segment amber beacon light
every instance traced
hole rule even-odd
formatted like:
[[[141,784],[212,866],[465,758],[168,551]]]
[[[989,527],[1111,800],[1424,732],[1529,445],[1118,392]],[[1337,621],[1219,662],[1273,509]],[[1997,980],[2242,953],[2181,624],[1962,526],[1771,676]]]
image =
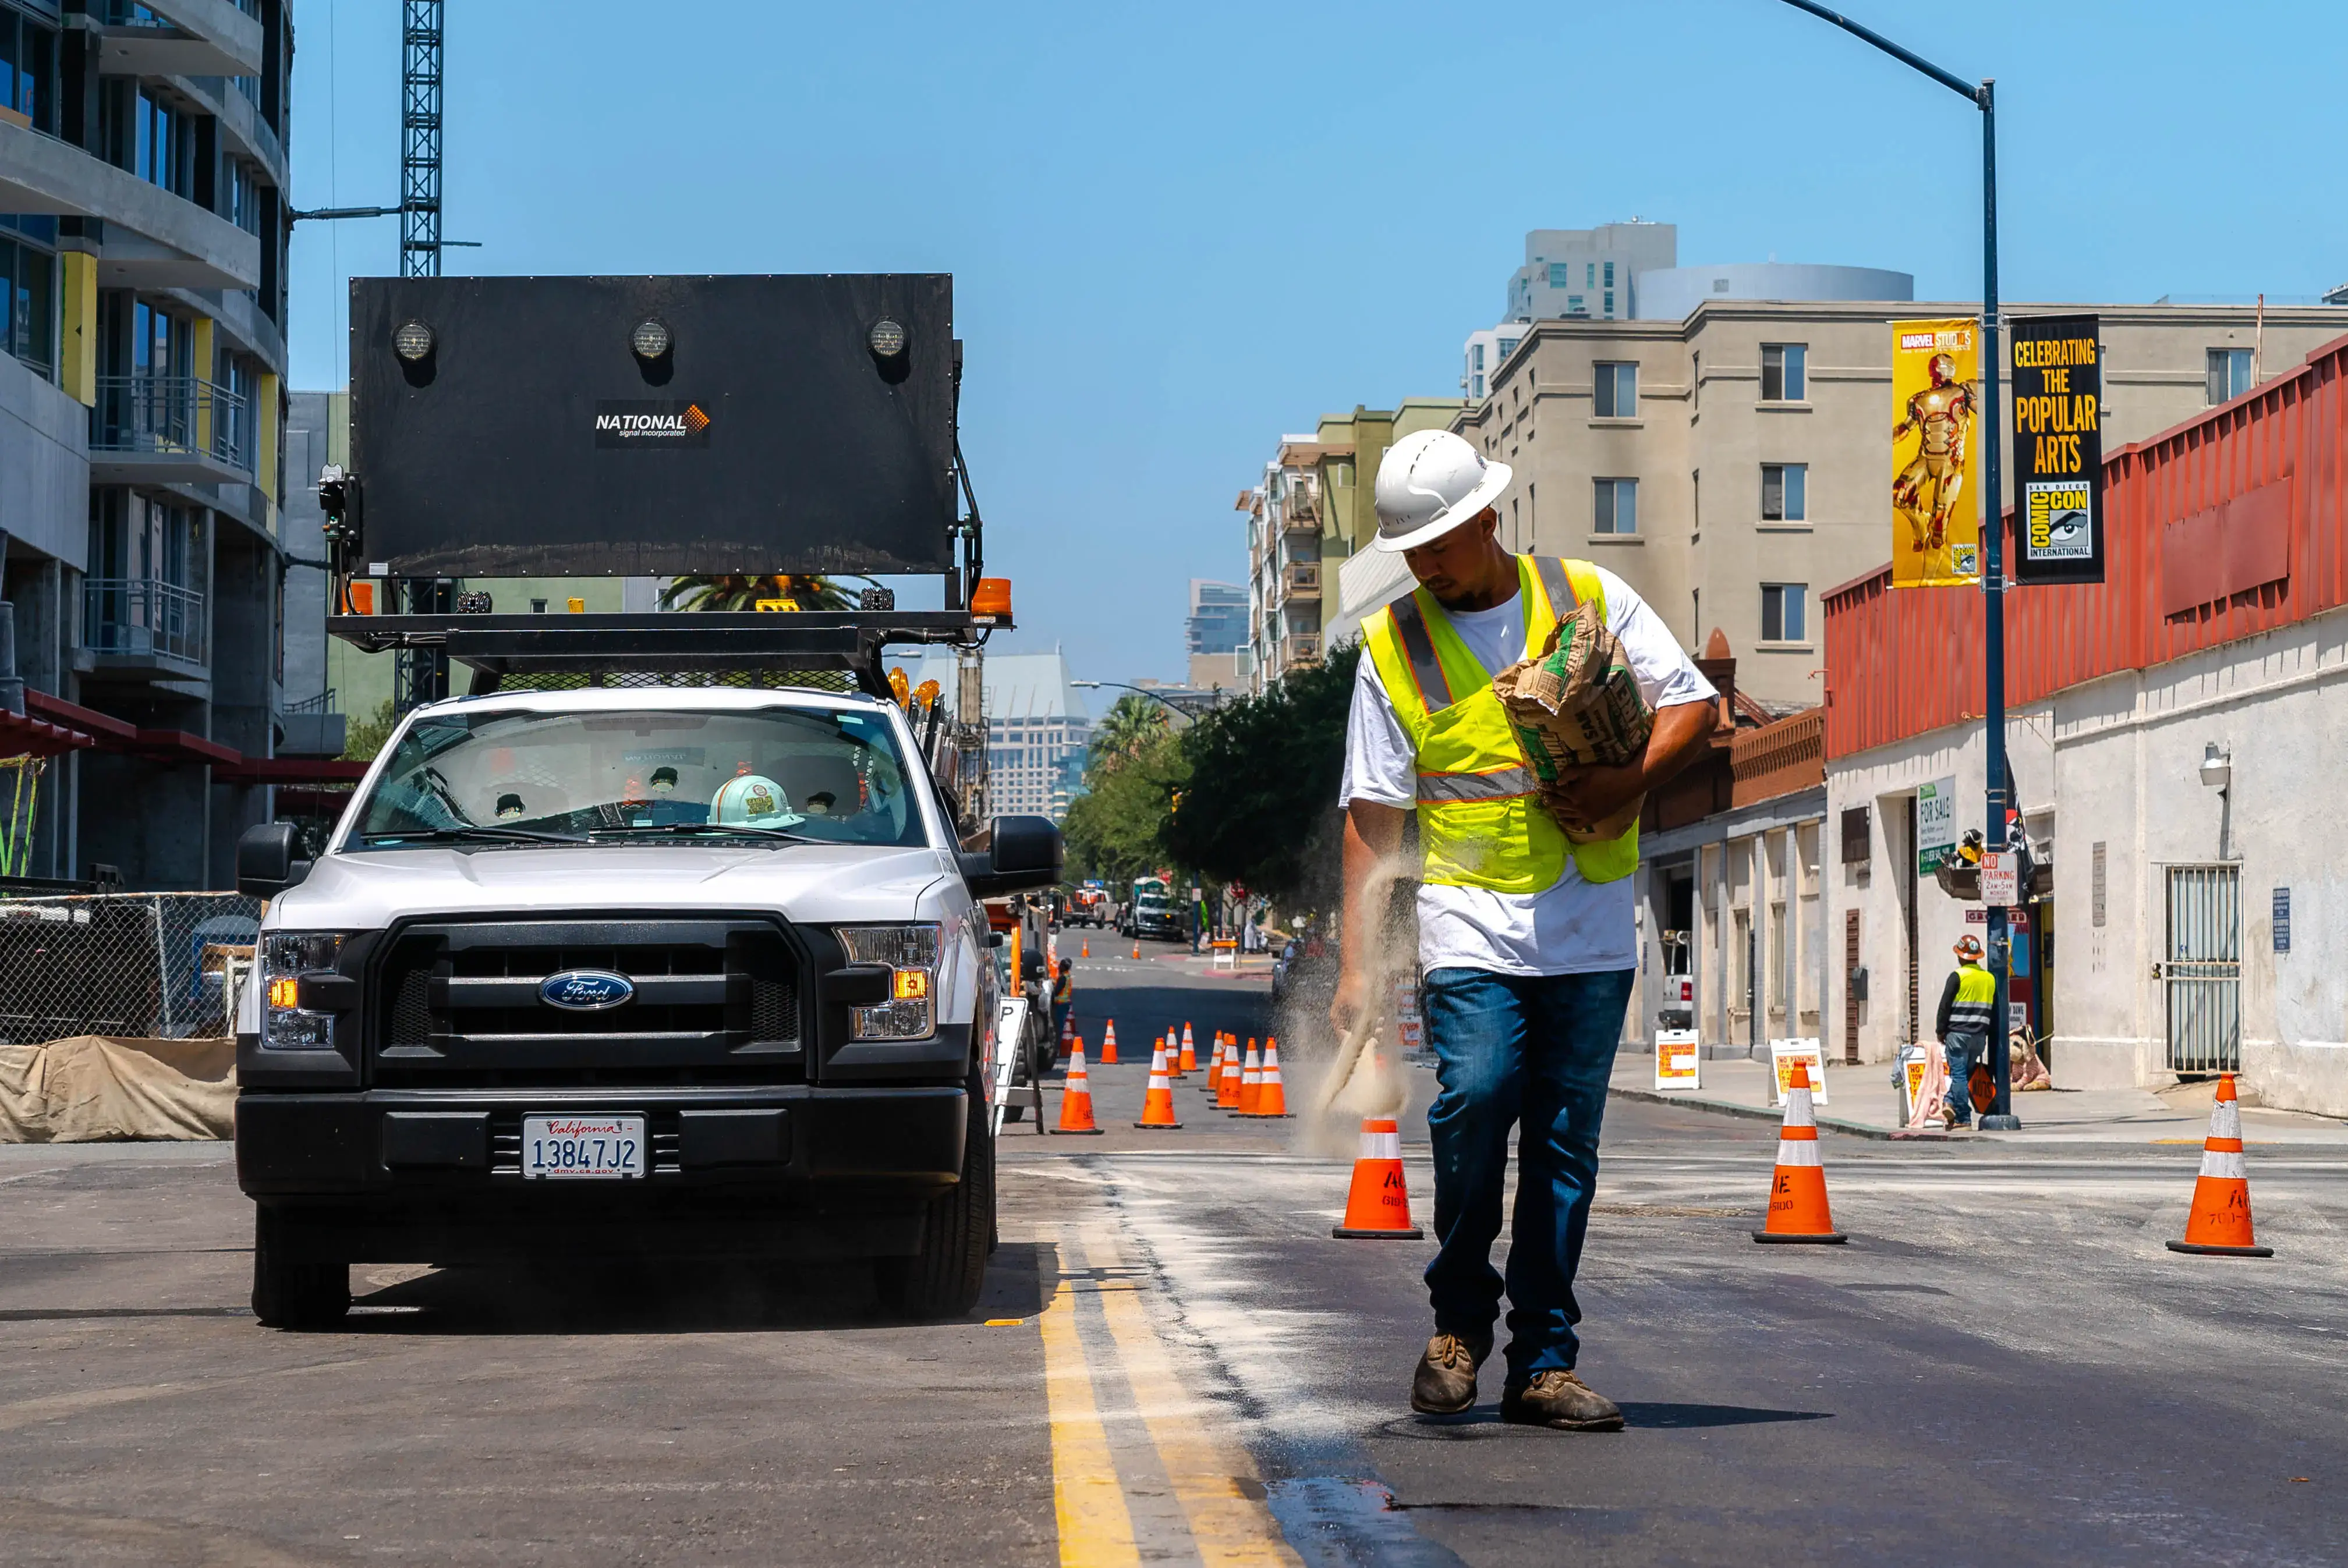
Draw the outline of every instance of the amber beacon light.
[[[1010,579],[998,578],[981,578],[976,583],[970,605],[971,613],[977,616],[1009,617],[1012,613],[1012,589]]]

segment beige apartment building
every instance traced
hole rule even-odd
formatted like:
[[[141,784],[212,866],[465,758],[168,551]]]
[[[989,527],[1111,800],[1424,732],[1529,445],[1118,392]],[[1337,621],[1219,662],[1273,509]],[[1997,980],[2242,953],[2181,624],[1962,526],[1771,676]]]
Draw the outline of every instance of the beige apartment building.
[[[1502,508],[1502,538],[1512,548],[1587,557],[1617,572],[1653,603],[1693,651],[1717,627],[1737,651],[1740,687],[1778,712],[1823,701],[1820,596],[1827,590],[1890,559],[1891,320],[1971,315],[1966,303],[1704,302],[1682,321],[1540,320],[1524,324],[1524,336],[1491,376],[1489,395],[1460,412],[1451,427],[1518,470]],[[2024,304],[2007,307],[2008,317],[2093,312],[2102,319],[2106,454],[2162,431],[2298,364],[2312,349],[2348,331],[2348,312],[2333,307]],[[1408,583],[1346,584],[1344,616],[1353,624]]]

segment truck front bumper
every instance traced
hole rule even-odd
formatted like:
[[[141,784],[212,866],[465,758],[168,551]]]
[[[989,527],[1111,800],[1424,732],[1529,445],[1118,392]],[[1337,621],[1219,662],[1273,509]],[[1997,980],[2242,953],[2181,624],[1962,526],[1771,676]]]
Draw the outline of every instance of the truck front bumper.
[[[794,1086],[610,1090],[379,1090],[346,1092],[242,1092],[237,1102],[236,1150],[240,1185],[260,1204],[314,1225],[355,1261],[449,1262],[583,1246],[787,1255],[882,1255],[914,1251],[926,1205],[960,1179],[969,1119],[966,1091],[944,1085],[834,1088]],[[520,1163],[520,1119],[540,1113],[644,1115],[652,1158],[641,1180],[553,1183],[524,1179]]]

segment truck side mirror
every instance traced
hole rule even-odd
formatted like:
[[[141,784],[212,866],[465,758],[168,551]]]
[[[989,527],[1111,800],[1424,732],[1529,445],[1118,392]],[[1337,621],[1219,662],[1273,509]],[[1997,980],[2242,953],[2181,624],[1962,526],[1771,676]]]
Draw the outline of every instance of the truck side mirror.
[[[962,854],[957,857],[973,897],[983,899],[1055,886],[1060,881],[1065,853],[1061,832],[1046,816],[1000,816],[994,820],[987,851]]]
[[[247,829],[239,841],[236,853],[236,887],[240,894],[269,900],[305,879],[313,862],[296,857],[297,830],[292,824],[266,823]]]

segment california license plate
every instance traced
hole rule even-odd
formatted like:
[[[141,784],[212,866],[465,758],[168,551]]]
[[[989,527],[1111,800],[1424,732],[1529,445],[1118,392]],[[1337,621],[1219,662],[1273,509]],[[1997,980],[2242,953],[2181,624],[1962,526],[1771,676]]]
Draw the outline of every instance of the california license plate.
[[[522,1130],[522,1173],[526,1179],[642,1179],[645,1170],[645,1119],[640,1116],[525,1116]]]

